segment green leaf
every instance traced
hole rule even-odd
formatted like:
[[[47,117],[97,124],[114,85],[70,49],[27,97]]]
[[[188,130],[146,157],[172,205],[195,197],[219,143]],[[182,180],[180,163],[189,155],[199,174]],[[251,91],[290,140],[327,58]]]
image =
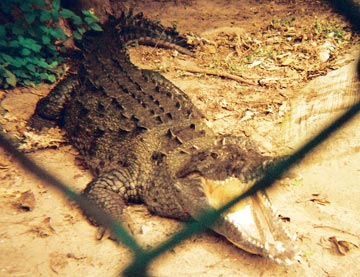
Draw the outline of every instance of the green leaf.
[[[87,16],[85,17],[90,17],[97,18],[96,14],[95,14],[93,9],[90,9],[86,10],[82,10],[83,15]]]
[[[76,16],[72,18],[74,24],[78,26],[82,25],[83,23],[83,22],[81,18],[82,17],[80,17],[76,15]]]
[[[24,79],[26,80],[23,80],[23,83],[27,86],[35,87],[35,83],[28,79]]]
[[[72,20],[74,24],[78,26],[83,24],[81,17],[80,17],[70,10],[66,9],[62,9],[60,12],[60,14],[63,18],[67,19],[71,19]]]
[[[52,74],[48,74],[47,79],[49,81],[52,83],[54,83],[56,80],[56,76]]]
[[[19,35],[18,38],[19,43],[22,44],[24,40],[24,37],[21,35]]]
[[[27,63],[25,67],[30,71],[36,71],[36,69],[34,65],[30,63],[28,63],[28,65]]]
[[[92,20],[94,22],[99,22],[99,18],[96,15],[92,9],[88,9],[90,10],[82,10],[83,15],[84,13],[85,18],[90,18],[87,20],[91,21]],[[86,19],[85,20],[86,22]]]
[[[12,72],[6,69],[4,69],[5,71],[6,80],[9,85],[13,87],[15,87],[17,82],[16,77]]]
[[[51,39],[50,37],[46,35],[42,35],[41,37],[43,45],[44,43],[45,45],[50,43]]]
[[[61,16],[66,19],[72,19],[74,24],[77,25],[82,25],[82,19],[80,17],[70,10],[67,9],[63,9],[59,12],[60,16]]]
[[[49,34],[57,39],[63,40],[63,41],[67,40],[67,37],[62,29],[58,27],[54,27],[56,28],[53,28],[49,30]]]
[[[28,72],[32,75],[28,77],[30,78],[30,77],[34,80],[38,78],[40,78],[40,74],[41,73],[37,72],[41,70],[37,69],[39,70],[37,71],[30,72]]]
[[[12,60],[11,65],[18,68],[22,67],[25,63],[23,59],[23,58],[18,57],[14,57]]]
[[[84,20],[88,25],[92,25],[90,24],[97,22],[94,18],[89,17],[85,17]]]
[[[73,33],[74,38],[77,40],[81,40],[82,36],[82,35],[79,31],[75,30]]]
[[[38,43],[34,40],[29,38],[22,39],[24,38],[19,37],[19,41],[22,46],[26,48],[30,49],[37,53],[40,52],[41,48],[42,48],[41,45],[37,44]]]
[[[60,7],[60,0],[53,0],[52,3],[52,4],[53,11],[57,11],[55,12],[59,11]]]
[[[0,57],[6,62],[10,64],[13,62],[13,57],[9,55],[4,53],[0,53]]]
[[[40,13],[40,18],[39,18],[41,22],[46,22],[50,20],[52,15],[51,14],[49,11],[43,10]],[[46,26],[43,27],[47,28]]]
[[[84,10],[80,11],[84,14],[83,15],[87,16],[91,16],[92,12],[93,14],[92,10],[88,9],[90,10]]]
[[[99,31],[103,31],[102,27],[98,24],[96,23],[94,23],[90,25],[90,27],[92,30]]]
[[[78,15],[75,14],[75,13],[70,10],[66,9],[62,9],[59,13],[64,19],[67,19],[72,18]]]
[[[21,51],[21,53],[23,56],[27,56],[31,54],[31,51],[29,49],[25,48],[24,47]]]
[[[85,33],[86,31],[86,29],[82,27],[79,27],[77,30],[81,35]]]
[[[43,72],[44,73],[40,73],[39,75],[41,79],[46,80],[48,79],[48,74]]]
[[[45,25],[40,25],[39,28],[40,29],[42,33],[47,34],[49,34],[49,31],[52,30]]]
[[[54,10],[52,10],[51,13],[52,22],[56,22],[55,23],[59,22],[60,17],[58,11]]]
[[[50,67],[49,66],[47,62],[46,62],[44,58],[40,58],[36,63],[37,65],[41,67],[46,69]]]
[[[53,61],[49,64],[49,68],[53,69],[54,68],[57,66],[58,66],[58,61],[55,60]]]
[[[34,22],[36,15],[35,13],[25,13],[24,16],[25,21],[29,24],[32,24]]]
[[[48,51],[49,49],[49,52],[51,52],[55,54],[57,54],[57,47],[56,49],[55,45],[51,44],[49,44],[45,46]]]
[[[15,76],[17,76],[18,79],[30,78],[31,76],[29,74],[25,73],[25,69],[24,71],[22,67],[21,69],[16,69],[12,71]]]
[[[9,42],[8,45],[10,47],[14,48],[18,48],[20,45],[18,40],[13,40]]]

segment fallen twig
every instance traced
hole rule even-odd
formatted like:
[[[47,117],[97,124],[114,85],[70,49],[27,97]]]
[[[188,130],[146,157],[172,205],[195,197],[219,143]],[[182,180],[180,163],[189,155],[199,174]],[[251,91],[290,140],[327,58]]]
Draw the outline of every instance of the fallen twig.
[[[332,229],[340,232],[346,234],[353,236],[359,239],[360,239],[360,236],[358,235],[345,230],[341,229],[331,226],[323,225],[318,225],[316,224],[312,226],[315,228],[319,228]]]
[[[238,82],[250,85],[257,85],[257,83],[252,81],[247,80],[244,78],[239,76],[224,72],[220,72],[211,70],[194,67],[183,67],[175,66],[175,69],[178,70],[185,71],[193,73],[200,73],[204,74],[217,76],[225,78],[234,80]]]

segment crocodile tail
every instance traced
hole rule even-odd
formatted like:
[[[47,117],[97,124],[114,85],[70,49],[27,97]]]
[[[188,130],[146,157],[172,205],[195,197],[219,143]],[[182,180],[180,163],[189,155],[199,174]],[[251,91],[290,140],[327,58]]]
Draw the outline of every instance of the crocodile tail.
[[[138,13],[134,15],[132,9],[127,13],[123,12],[120,18],[109,18],[108,26],[117,30],[119,39],[124,46],[134,43],[145,45],[156,46],[164,48],[176,49],[180,52],[185,52],[185,54],[189,54],[187,50],[192,50],[193,46],[187,43],[187,39],[179,34],[175,27],[165,27],[157,21],[154,21],[144,17],[143,13]]]
[[[102,27],[103,31],[88,30],[83,36],[81,41],[75,41],[76,46],[82,50],[91,53],[106,41],[105,49],[109,47],[108,43],[115,43],[118,49],[126,48],[126,46],[134,43],[156,47],[176,50],[181,53],[187,55],[194,56],[194,53],[192,52],[193,46],[187,43],[186,37],[180,35],[175,27],[165,27],[160,23],[144,17],[142,13],[134,15],[131,9],[129,12],[123,12],[119,19],[109,15],[109,19]]]

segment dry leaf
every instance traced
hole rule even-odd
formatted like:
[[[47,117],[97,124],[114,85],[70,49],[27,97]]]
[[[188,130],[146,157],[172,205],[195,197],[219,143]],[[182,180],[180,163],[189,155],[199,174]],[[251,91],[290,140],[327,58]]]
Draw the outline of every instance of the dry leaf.
[[[320,197],[320,194],[313,194],[311,195],[315,197],[308,200],[311,201],[317,204],[322,205],[324,206],[329,204],[331,203],[330,201],[325,198],[327,197]]]
[[[250,69],[259,65],[264,61],[262,60],[255,60],[252,64],[248,65],[248,69],[249,67]]]
[[[290,217],[287,217],[279,214],[278,217],[281,221],[286,222],[290,222],[291,221]]]
[[[291,57],[286,57],[281,63],[281,65],[286,66],[292,64],[294,61],[295,60]]]
[[[245,114],[240,120],[240,122],[246,121],[247,120],[252,119],[255,113],[252,111],[248,109],[245,113]]]
[[[46,217],[39,225],[33,227],[30,231],[37,234],[38,236],[42,238],[50,236],[51,234],[55,234],[56,232],[54,228],[52,227],[51,223],[51,219],[50,217]]]
[[[34,194],[32,191],[28,190],[28,191],[22,193],[18,199],[17,202],[17,206],[21,209],[27,211],[32,211],[35,207],[36,202]]]
[[[351,242],[343,240],[338,240],[335,235],[331,237],[330,236],[328,240],[332,242],[336,247],[336,248],[341,255],[346,255],[350,250],[354,248],[358,248],[358,246]]]

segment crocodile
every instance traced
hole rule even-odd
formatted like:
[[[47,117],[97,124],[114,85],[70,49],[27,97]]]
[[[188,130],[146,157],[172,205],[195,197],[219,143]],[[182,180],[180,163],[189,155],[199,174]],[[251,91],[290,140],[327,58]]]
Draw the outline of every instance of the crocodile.
[[[151,212],[158,215],[181,220],[196,219],[204,211],[218,208],[253,185],[264,173],[265,169],[275,161],[273,157],[263,155],[255,143],[245,136],[217,135],[208,126],[204,115],[183,91],[157,72],[137,68],[131,61],[126,49],[129,42],[136,41],[146,44],[158,43],[163,47],[172,47],[186,53],[192,51],[191,46],[174,28],[166,27],[145,17],[141,14],[124,13],[118,18],[110,18],[102,27],[103,31],[88,31],[78,45],[82,54],[78,75],[71,75],[62,80],[47,96],[39,100],[28,125],[36,129],[58,125],[65,129],[68,139],[79,151],[94,178],[84,189],[83,194],[92,202],[121,222],[127,221],[123,208],[130,202],[143,202]],[[245,251],[267,257],[281,264],[291,264],[297,255],[294,238],[283,226],[265,191],[261,190],[240,202],[219,217],[211,228]]]

